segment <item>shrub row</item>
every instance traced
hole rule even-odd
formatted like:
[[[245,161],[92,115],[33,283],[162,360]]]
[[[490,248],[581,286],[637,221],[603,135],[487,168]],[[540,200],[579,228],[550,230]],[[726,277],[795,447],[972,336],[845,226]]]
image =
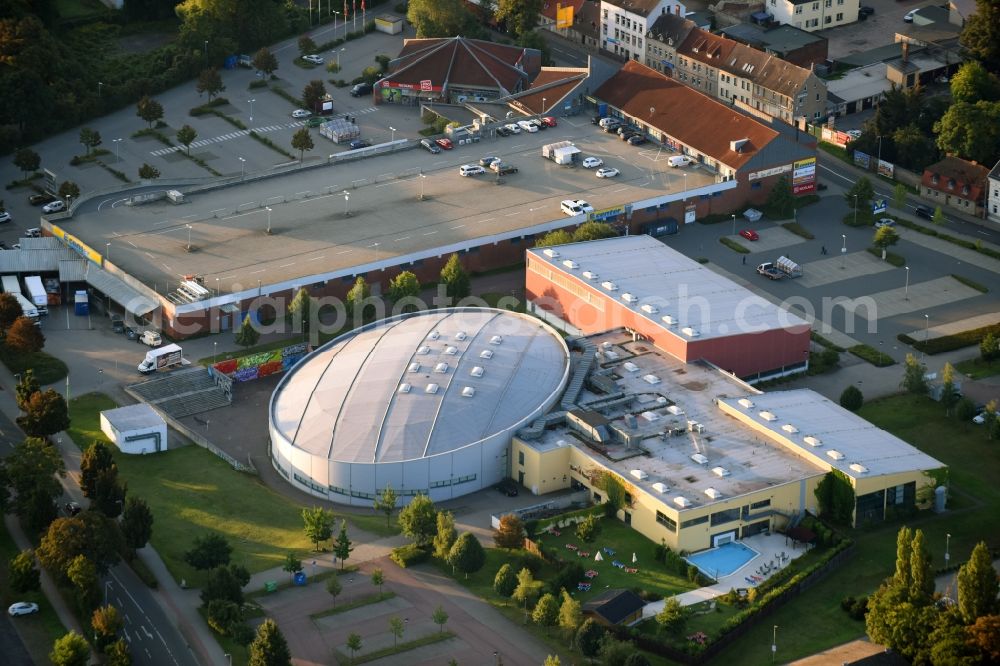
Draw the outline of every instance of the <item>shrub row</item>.
[[[785,229],[799,236],[808,240],[812,240],[816,237],[799,223],[795,222],[790,222],[780,225]]]
[[[212,113],[214,108],[228,104],[228,99],[223,97],[217,97],[212,100],[202,105],[194,107],[189,110],[189,115],[196,117]]]
[[[904,257],[890,251],[886,251],[886,257],[885,261],[896,267],[902,267],[906,265],[906,261]],[[874,247],[869,247],[865,249],[871,254],[877,258],[881,258],[882,249]]]
[[[961,239],[939,231],[911,221],[902,219],[897,219],[897,223],[907,228],[929,236],[935,237],[996,259],[1000,259],[1000,252],[991,248],[984,247],[980,241],[972,241]]]
[[[254,131],[250,131],[249,136],[257,141],[290,159],[296,159],[296,156],[285,150],[276,144],[268,138],[261,135]]]
[[[823,336],[819,333],[812,331],[811,334],[811,339],[815,342],[829,349],[832,349],[838,352],[843,352],[847,349],[835,344]]]
[[[951,351],[973,345],[978,345],[987,334],[991,333],[995,336],[1000,335],[1000,323],[930,339],[926,341],[915,339],[906,334],[898,334],[897,339],[905,344],[911,345],[917,350],[931,355]]]
[[[535,523],[535,534],[542,532],[548,527],[555,525],[561,522],[565,525],[579,522],[591,515],[604,516],[606,509],[602,504],[597,504],[592,506],[569,512],[560,514],[551,518],[547,518],[536,521],[527,521],[526,525],[529,523]],[[529,531],[529,535],[533,534]]]
[[[390,559],[403,568],[427,561],[429,557],[429,553],[415,544],[407,544],[407,545],[394,548],[390,555]]]
[[[888,355],[883,353],[871,346],[866,344],[859,344],[848,349],[849,352],[877,367],[885,367],[893,365],[896,362]]]
[[[298,107],[304,107],[304,102],[300,99],[295,97],[282,88],[275,86],[270,86],[270,90],[274,92],[285,99],[293,104]]]
[[[173,144],[169,138],[157,129],[145,128],[132,133],[132,138],[138,138],[147,136],[151,136],[157,139],[163,144],[167,146],[173,146]]]
[[[751,251],[740,243],[734,240],[726,237],[719,238],[719,242],[738,253],[747,254]]]
[[[988,287],[969,278],[955,274],[951,274],[951,277],[963,284],[982,293],[986,293],[989,291]]]

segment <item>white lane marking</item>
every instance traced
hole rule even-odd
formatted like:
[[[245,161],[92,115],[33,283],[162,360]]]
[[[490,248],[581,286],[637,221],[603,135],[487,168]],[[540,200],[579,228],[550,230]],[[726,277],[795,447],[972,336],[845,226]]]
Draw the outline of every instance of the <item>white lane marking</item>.
[[[144,254],[151,259],[154,259],[154,257],[151,253],[147,252],[144,252]]]
[[[453,230],[463,228],[467,225],[462,224],[464,225],[460,225],[450,228]]]
[[[404,236],[406,237],[401,237],[393,240],[396,242],[397,242],[409,239],[412,236]]]
[[[313,257],[313,258],[308,259],[308,261],[314,261],[321,260],[325,258],[325,254],[324,256]]]
[[[259,269],[261,270],[253,271],[249,274],[257,274],[265,272],[265,269]]]
[[[431,231],[423,234],[423,235],[427,236],[436,234],[439,231]]]
[[[490,217],[492,218],[487,218],[476,221],[476,223],[483,223],[491,221],[495,219],[495,218]]]
[[[341,255],[344,254],[349,253],[352,251],[350,250],[345,250],[338,252],[337,255]]]
[[[134,248],[138,247],[132,242],[133,241],[128,240],[127,243]]]
[[[518,212],[514,212],[506,214],[503,216],[508,217],[515,216],[521,214],[519,211]]]
[[[290,267],[296,265],[293,263],[287,263],[289,264],[284,264],[279,266],[279,268]]]

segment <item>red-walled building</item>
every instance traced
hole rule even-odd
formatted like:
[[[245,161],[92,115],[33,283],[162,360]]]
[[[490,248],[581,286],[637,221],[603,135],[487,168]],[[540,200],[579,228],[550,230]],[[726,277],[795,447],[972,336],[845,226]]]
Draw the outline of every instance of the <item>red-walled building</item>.
[[[811,326],[804,320],[646,235],[625,237],[527,250],[526,295],[534,312],[565,329],[587,335],[617,328],[626,328],[683,362],[706,360],[749,381],[802,371],[807,367]]]

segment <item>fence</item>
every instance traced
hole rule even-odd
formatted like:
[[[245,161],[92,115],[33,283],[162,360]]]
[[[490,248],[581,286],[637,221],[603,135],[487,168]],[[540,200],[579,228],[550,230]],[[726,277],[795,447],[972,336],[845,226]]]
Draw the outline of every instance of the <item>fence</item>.
[[[298,343],[290,346],[275,350],[260,352],[215,363],[210,369],[214,377],[221,375],[229,378],[233,381],[240,382],[250,381],[285,371],[294,365],[306,355],[306,343]]]

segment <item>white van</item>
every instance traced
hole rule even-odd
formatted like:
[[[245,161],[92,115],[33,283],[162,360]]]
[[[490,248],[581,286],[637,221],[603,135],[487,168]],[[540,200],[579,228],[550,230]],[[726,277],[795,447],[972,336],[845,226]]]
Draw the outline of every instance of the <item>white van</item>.
[[[690,157],[683,155],[679,155],[677,156],[671,156],[668,160],[668,165],[671,167],[680,167],[687,166],[693,163],[693,161]]]

